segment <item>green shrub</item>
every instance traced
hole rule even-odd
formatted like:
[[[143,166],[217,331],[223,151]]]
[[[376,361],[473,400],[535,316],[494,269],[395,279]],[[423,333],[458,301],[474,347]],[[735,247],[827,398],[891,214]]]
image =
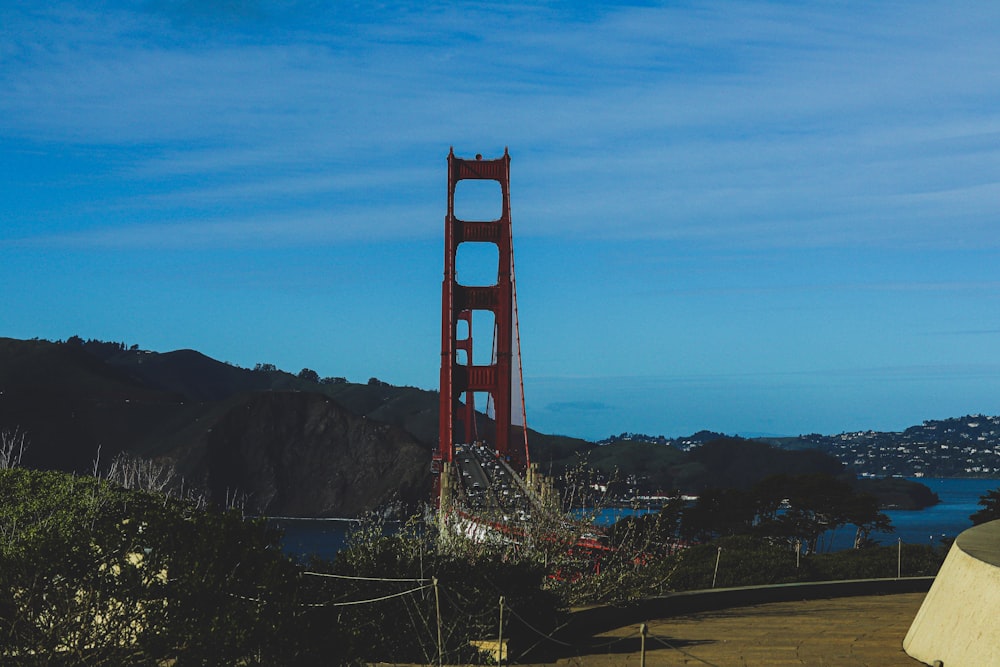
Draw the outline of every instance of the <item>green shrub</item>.
[[[804,560],[810,580],[835,580],[896,577],[898,572],[902,577],[923,576],[935,576],[940,567],[947,552],[942,548],[925,545],[911,545],[903,544],[901,551],[898,546],[878,546],[814,555]]]
[[[804,576],[800,568],[796,568],[795,551],[789,546],[750,536],[734,536],[691,547],[683,551],[677,556],[678,562],[669,581],[672,590],[691,590],[711,588],[715,576],[715,587],[726,587],[775,584],[801,580]],[[719,568],[716,575],[716,561]]]
[[[0,644],[8,657],[36,655],[40,661],[56,659],[63,665],[155,665],[173,659],[176,665],[283,663],[299,649],[293,643],[299,613],[295,598],[297,576],[293,563],[278,550],[278,534],[259,521],[246,521],[237,512],[206,511],[169,497],[127,490],[97,479],[44,471],[0,469]]]
[[[436,531],[415,521],[399,532],[386,535],[378,523],[362,525],[349,539],[348,546],[331,562],[313,562],[310,569],[350,576],[423,580],[427,588],[379,604],[318,608],[311,622],[324,626],[337,622],[338,639],[346,654],[369,661],[430,663],[437,662],[437,626],[439,617],[445,662],[456,664],[482,661],[470,641],[495,639],[498,633],[500,596],[504,598],[504,636],[510,640],[511,656],[537,639],[536,630],[551,631],[561,618],[559,599],[544,587],[548,571],[538,563],[511,555],[505,559],[492,552],[461,548],[460,542],[442,549]],[[319,588],[310,586],[310,594],[326,599],[347,600],[372,599],[420,587],[419,582],[361,581],[326,579]],[[430,580],[437,579],[437,596]]]

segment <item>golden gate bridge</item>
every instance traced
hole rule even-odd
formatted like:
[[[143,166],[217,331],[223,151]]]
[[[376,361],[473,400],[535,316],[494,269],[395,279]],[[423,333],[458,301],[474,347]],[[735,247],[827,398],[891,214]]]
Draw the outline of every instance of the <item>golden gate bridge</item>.
[[[551,494],[551,488],[530,462],[521,361],[510,203],[510,157],[506,147],[502,157],[494,159],[456,157],[453,148],[448,155],[448,192],[445,231],[444,275],[442,287],[442,329],[440,386],[439,443],[432,460],[435,502],[443,514],[456,506],[475,513],[495,510],[492,515],[503,521],[529,521],[532,513],[543,507],[542,500]],[[500,198],[499,217],[492,220],[463,220],[455,214],[456,187],[465,180],[498,182]],[[490,285],[473,285],[460,283],[456,263],[461,245],[470,243],[495,245],[497,267],[482,267],[497,279]],[[493,328],[491,341],[473,340],[473,321],[492,314]],[[474,345],[490,345],[489,363],[475,363]],[[485,395],[485,418],[481,418],[476,405],[476,395]]]

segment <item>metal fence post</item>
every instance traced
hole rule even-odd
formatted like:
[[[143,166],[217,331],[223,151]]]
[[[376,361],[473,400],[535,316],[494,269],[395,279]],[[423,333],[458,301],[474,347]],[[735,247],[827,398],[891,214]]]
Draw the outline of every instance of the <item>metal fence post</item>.
[[[499,621],[497,662],[498,667],[502,667],[504,655],[503,648],[503,620],[504,600],[504,596],[501,595],[499,599]]]
[[[645,667],[646,661],[646,647],[645,649],[647,631],[648,629],[646,623],[642,623],[640,626],[640,642],[641,646],[640,657],[640,667]]]

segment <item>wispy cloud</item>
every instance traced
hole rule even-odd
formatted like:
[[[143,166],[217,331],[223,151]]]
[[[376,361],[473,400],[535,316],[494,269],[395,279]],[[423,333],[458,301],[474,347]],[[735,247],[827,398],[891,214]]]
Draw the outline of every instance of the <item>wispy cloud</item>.
[[[677,239],[768,246],[979,244],[1000,245],[1000,233],[984,221],[1000,198],[1000,117],[997,113],[1000,47],[994,38],[997,13],[978,5],[954,8],[870,6],[809,8],[762,2],[666,7],[609,6],[569,16],[553,9],[459,10],[442,4],[422,11],[399,4],[377,23],[362,12],[321,11],[313,24],[297,23],[296,11],[261,5],[235,6],[233,33],[218,30],[218,20],[186,3],[159,3],[160,15],[127,11],[91,13],[68,4],[14,22],[0,104],[5,132],[36,141],[68,141],[142,151],[124,159],[135,176],[214,177],[245,172],[258,194],[307,191],[317,171],[348,172],[371,156],[400,165],[386,182],[404,185],[412,156],[449,145],[512,144],[520,208],[542,213],[526,233]],[[297,165],[302,184],[267,185],[267,169]],[[203,191],[177,186],[177,199],[219,197],[229,185],[205,182]],[[270,32],[254,32],[271,20]]]
[[[409,238],[423,238],[430,234],[424,227],[437,218],[433,211],[422,211],[407,207],[384,207],[389,224],[373,227],[369,211],[356,209],[347,211],[307,210],[294,213],[256,214],[210,218],[189,218],[179,222],[140,222],[110,226],[98,226],[82,230],[45,233],[0,241],[0,247],[55,247],[85,249],[189,249],[223,248],[288,248],[347,242],[398,241]]]

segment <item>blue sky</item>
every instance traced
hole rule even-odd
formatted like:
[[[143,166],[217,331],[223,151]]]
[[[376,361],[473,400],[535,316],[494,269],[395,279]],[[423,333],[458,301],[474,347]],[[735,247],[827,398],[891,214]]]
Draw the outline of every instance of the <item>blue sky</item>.
[[[438,377],[446,154],[499,156],[507,146],[512,157],[512,204],[528,422],[541,431],[596,438],[628,430],[679,437],[703,428],[744,435],[900,429],[927,419],[1000,411],[1000,39],[1000,4],[985,2],[721,2],[375,3],[153,0],[148,2],[0,3],[0,335],[21,338],[101,338],[160,351],[189,348],[247,367],[256,363],[435,389]]]

